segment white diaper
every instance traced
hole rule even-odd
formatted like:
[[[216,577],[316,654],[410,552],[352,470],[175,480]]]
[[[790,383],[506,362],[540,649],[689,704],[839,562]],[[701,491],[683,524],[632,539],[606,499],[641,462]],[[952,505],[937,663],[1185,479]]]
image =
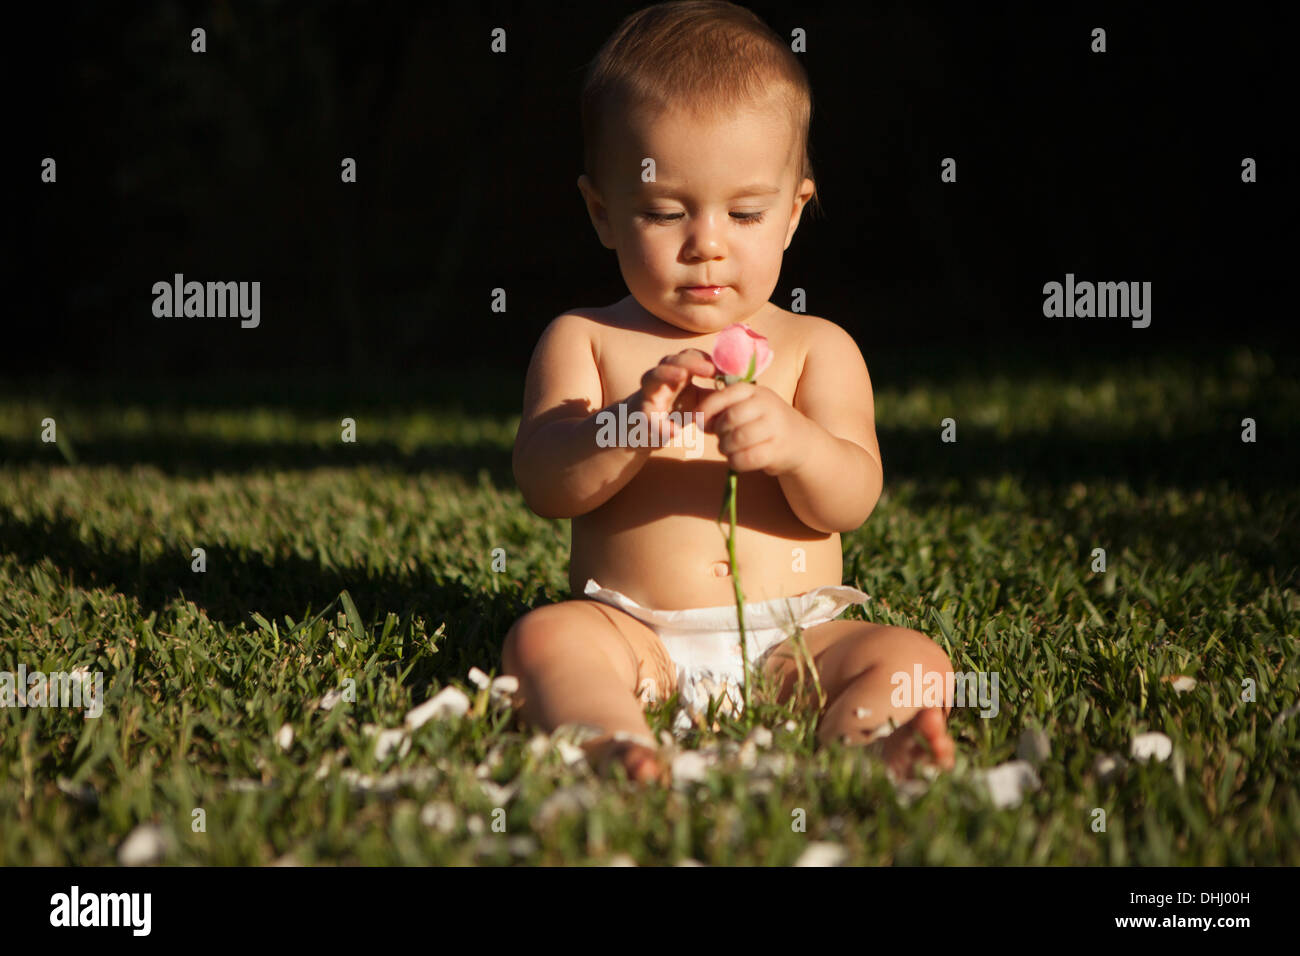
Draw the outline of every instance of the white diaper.
[[[602,587],[593,579],[587,579],[585,597],[615,606],[647,624],[659,636],[676,668],[681,705],[673,723],[674,733],[690,729],[694,718],[704,718],[710,699],[725,696],[718,710],[738,715],[743,711],[743,678],[739,629],[735,604],[692,609],[662,610],[646,609],[619,591]],[[805,629],[833,620],[852,604],[862,604],[871,598],[864,592],[850,586],[822,586],[800,595],[744,605],[745,633],[751,677],[771,651],[792,635],[794,624]],[[658,687],[644,686],[638,689],[645,703],[659,700]]]

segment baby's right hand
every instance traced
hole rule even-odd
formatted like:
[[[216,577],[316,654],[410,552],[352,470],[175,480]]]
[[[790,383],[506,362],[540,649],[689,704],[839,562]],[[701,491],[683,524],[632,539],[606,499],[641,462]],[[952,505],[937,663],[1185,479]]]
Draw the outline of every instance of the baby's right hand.
[[[690,348],[671,356],[665,356],[659,364],[644,374],[638,396],[640,412],[652,418],[660,414],[677,411],[685,424],[688,414],[693,414],[699,403],[710,392],[692,383],[693,375],[712,379],[719,372],[708,354],[698,349]],[[669,419],[663,419],[670,436],[676,434],[677,426]]]

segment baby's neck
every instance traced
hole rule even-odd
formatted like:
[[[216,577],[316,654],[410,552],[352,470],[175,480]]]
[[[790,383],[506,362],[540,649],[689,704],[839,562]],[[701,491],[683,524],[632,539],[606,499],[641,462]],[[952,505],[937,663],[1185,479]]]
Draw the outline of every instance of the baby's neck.
[[[678,327],[662,319],[645,309],[630,293],[614,307],[623,315],[631,327],[638,328],[665,339],[683,340],[683,347],[689,347],[689,340],[700,339],[717,334],[722,328],[699,332]],[[735,317],[728,325],[733,322],[746,324],[761,334],[765,334],[766,318],[777,308],[772,302],[766,302],[763,307],[750,315]]]

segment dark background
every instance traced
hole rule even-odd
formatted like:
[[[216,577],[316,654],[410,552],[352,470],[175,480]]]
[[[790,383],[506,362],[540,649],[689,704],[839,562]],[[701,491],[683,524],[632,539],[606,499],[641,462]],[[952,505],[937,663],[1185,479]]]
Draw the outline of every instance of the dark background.
[[[1,372],[10,385],[181,375],[338,373],[354,381],[480,366],[522,375],[541,329],[566,308],[607,304],[625,295],[614,253],[599,246],[574,183],[582,170],[578,94],[585,65],[621,18],[644,3],[427,5],[324,2],[49,6],[12,27],[10,176],[11,305]],[[804,27],[814,99],[812,152],[826,217],[803,218],[772,299],[789,308],[792,287],[807,289],[807,308],[852,332],[877,378],[875,355],[922,369],[944,349],[969,368],[1017,355],[1050,365],[1109,354],[1215,353],[1249,342],[1283,354],[1292,347],[1293,308],[1281,291],[1290,280],[1294,225],[1284,135],[1295,119],[1277,106],[1291,32],[1275,13],[1244,8],[1214,15],[1089,3],[1061,13],[963,6],[747,4],[782,36]],[[1044,319],[1042,285],[1070,272],[1082,281],[1152,281],[1152,326],[1135,330],[1126,319]],[[151,285],[178,272],[195,281],[262,281],[261,327],[242,330],[237,318],[155,319]],[[58,160],[58,184],[40,183],[42,157]],[[358,183],[340,183],[342,157],[358,160]],[[1259,183],[1240,182],[1242,157],[1257,159]],[[958,183],[940,182],[940,160],[957,158]],[[490,30],[507,30],[508,53],[490,53]],[[1090,53],[1092,27],[1107,29],[1107,53]],[[191,53],[191,28],[207,29],[207,53]],[[508,313],[490,311],[492,288],[508,293]]]

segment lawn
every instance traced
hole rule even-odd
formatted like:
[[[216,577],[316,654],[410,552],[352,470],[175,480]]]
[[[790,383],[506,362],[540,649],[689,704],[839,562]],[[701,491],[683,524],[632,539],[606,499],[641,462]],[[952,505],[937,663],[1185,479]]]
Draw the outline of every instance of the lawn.
[[[918,628],[937,639],[959,669],[999,673],[1001,706],[995,718],[955,709],[958,768],[924,785],[898,787],[859,749],[813,746],[817,715],[763,703],[743,725],[724,716],[688,736],[674,787],[648,790],[594,777],[569,749],[515,725],[510,709],[467,677],[473,666],[495,677],[506,628],[530,607],[567,598],[567,522],[533,516],[513,484],[509,461],[523,381],[484,372],[409,382],[384,379],[0,384],[0,671],[102,671],[106,700],[98,719],[71,708],[0,708],[0,864],[110,864],[137,856],[177,864],[674,864],[791,864],[823,850],[851,864],[1300,864],[1300,614],[1296,460],[1300,395],[1293,359],[1240,348],[1218,356],[1009,364],[999,372],[951,357],[867,355],[874,382],[886,490],[869,522],[844,538],[845,580],[874,596],[848,616]],[[1043,730],[1051,748],[1018,806],[994,804],[983,771],[1015,759],[1022,732]],[[407,734],[380,734],[448,684],[466,691],[469,712],[430,720]],[[1167,760],[1124,763],[1104,774],[1097,758],[1128,753],[1133,736],[1154,730],[1173,741]],[[672,722],[666,703],[649,712],[657,732]],[[940,442],[940,421],[956,419],[957,443]],[[1255,418],[1259,440],[1243,444],[1241,418]],[[40,441],[43,418],[55,418],[58,443]],[[356,420],[356,442],[340,441],[342,418]],[[205,549],[206,572],[191,570],[192,548]],[[1106,571],[1093,571],[1093,549],[1105,548]]]

